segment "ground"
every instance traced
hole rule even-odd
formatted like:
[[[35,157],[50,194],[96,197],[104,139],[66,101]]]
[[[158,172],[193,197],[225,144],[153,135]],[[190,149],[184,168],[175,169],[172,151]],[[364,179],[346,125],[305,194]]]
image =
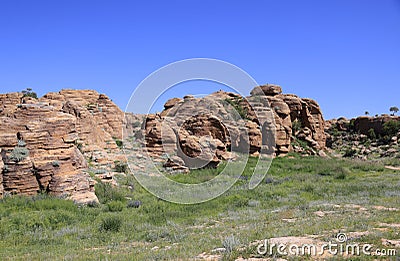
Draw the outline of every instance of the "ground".
[[[372,244],[374,249],[396,249],[397,257],[379,257],[388,260],[400,259],[400,170],[384,168],[389,162],[381,161],[371,162],[290,155],[286,158],[275,158],[265,181],[254,190],[248,190],[246,184],[248,176],[257,159],[251,158],[241,179],[228,192],[213,200],[198,205],[179,205],[160,200],[144,190],[135,180],[131,174],[120,174],[115,177],[120,185],[118,188],[98,183],[96,188],[101,205],[78,206],[69,201],[41,195],[32,198],[22,197],[6,197],[0,204],[0,260],[182,260],[201,259],[216,260],[220,259],[229,260],[256,258],[264,259],[281,258],[292,260],[316,259],[312,256],[289,257],[276,254],[272,256],[257,254],[257,246],[265,239],[271,239],[275,242],[313,242],[317,244],[335,240],[338,233],[345,233],[349,243]],[[172,178],[181,182],[194,183],[212,178],[224,165],[215,170],[210,169],[193,171],[189,174],[174,174]],[[352,260],[376,260],[376,256],[351,256]],[[342,260],[343,256],[323,256],[335,260]]]

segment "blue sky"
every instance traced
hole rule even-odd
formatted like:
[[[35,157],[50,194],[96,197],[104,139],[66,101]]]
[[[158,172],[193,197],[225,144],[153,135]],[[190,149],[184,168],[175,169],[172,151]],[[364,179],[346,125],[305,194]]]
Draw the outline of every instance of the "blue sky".
[[[126,105],[132,92],[139,83],[158,68],[179,60],[197,57],[206,57],[224,60],[246,70],[259,84],[272,83],[281,85],[285,93],[294,93],[300,96],[313,98],[318,101],[327,119],[340,116],[353,117],[368,111],[372,114],[388,113],[390,106],[400,106],[400,0],[329,0],[229,1],[189,0],[175,1],[76,1],[72,0],[44,1],[1,0],[0,5],[0,93],[18,91],[30,86],[40,95],[65,88],[84,89],[94,89],[106,94],[123,109]],[[187,92],[202,92],[197,85],[187,88]]]

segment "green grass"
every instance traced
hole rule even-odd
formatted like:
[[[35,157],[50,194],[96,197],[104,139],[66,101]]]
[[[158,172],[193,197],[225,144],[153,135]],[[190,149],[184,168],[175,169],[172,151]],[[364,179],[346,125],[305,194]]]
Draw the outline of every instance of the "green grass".
[[[400,173],[383,168],[384,163],[376,162],[371,163],[346,160],[296,156],[292,158],[278,158],[274,160],[265,181],[255,189],[249,191],[246,186],[256,162],[257,158],[250,158],[241,179],[228,191],[216,199],[198,205],[180,205],[157,199],[141,187],[130,174],[118,176],[119,188],[114,188],[105,184],[96,184],[96,190],[101,204],[86,206],[78,206],[69,201],[41,195],[30,198],[26,197],[7,197],[0,201],[0,260],[147,260],[192,259],[203,252],[209,252],[217,247],[229,246],[230,252],[223,257],[229,261],[239,256],[248,257],[255,255],[255,249],[249,246],[250,242],[281,236],[320,235],[328,240],[335,235],[334,230],[351,231],[373,231],[382,223],[400,223],[399,211],[374,210],[373,206],[400,207]],[[188,174],[179,174],[171,175],[171,179],[186,183],[198,183],[213,178],[223,166],[216,170],[209,169],[193,171]],[[381,247],[381,238],[400,239],[399,231],[394,228],[389,228],[384,231],[378,231],[358,240]],[[345,207],[336,208],[331,204],[356,204],[368,208],[367,212]],[[316,211],[334,211],[329,215],[322,218],[312,214]],[[130,201],[141,201],[140,207],[127,207]],[[284,219],[294,219],[294,223],[287,223]]]

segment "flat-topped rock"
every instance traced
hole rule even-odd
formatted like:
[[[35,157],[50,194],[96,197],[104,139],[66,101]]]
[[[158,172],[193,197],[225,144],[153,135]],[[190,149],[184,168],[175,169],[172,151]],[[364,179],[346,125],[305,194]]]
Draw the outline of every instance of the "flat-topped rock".
[[[267,85],[262,85],[254,88],[250,93],[251,96],[257,96],[261,95],[274,96],[282,93],[282,89],[279,85],[271,84],[265,84]]]

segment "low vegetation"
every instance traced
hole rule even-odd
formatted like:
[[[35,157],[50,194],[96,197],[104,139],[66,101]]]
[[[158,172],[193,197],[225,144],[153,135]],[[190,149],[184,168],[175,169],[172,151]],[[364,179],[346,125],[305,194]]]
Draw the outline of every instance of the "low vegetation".
[[[356,238],[357,242],[366,242],[382,248],[382,238],[399,239],[398,228],[389,226],[381,230],[382,224],[400,224],[399,208],[400,204],[400,172],[384,168],[385,162],[366,162],[342,159],[329,159],[291,155],[287,157],[275,159],[264,182],[253,190],[248,190],[246,186],[256,162],[256,158],[250,158],[243,175],[231,189],[216,199],[198,205],[180,205],[159,200],[141,187],[130,174],[116,176],[120,187],[114,187],[108,184],[98,183],[95,190],[101,204],[77,205],[70,201],[43,195],[32,197],[5,197],[0,204],[0,260],[149,260],[192,259],[204,252],[210,253],[213,249],[226,248],[222,255],[225,260],[233,260],[240,256],[248,258],[256,254],[250,243],[259,240],[282,236],[320,235],[328,240],[334,236],[336,231],[350,232],[361,231],[370,231],[369,235]],[[223,166],[216,170],[207,169],[169,176],[174,180],[186,183],[197,183],[213,178]],[[374,260],[374,258],[364,256],[357,260]],[[327,213],[324,217],[316,215],[317,211]]]
[[[36,99],[38,98],[37,93],[32,90],[32,88],[27,88],[24,90],[22,90],[23,97],[30,97]]]

